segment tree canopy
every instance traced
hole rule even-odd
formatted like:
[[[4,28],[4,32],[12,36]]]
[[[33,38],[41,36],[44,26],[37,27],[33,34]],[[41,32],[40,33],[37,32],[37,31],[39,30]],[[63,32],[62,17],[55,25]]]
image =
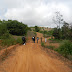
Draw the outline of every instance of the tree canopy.
[[[27,25],[26,25],[21,22],[16,21],[18,20],[9,20],[7,21],[0,21],[0,35],[4,34],[5,33],[7,32],[5,31],[9,31],[10,34],[15,35],[26,35],[26,34],[28,30],[29,29]]]

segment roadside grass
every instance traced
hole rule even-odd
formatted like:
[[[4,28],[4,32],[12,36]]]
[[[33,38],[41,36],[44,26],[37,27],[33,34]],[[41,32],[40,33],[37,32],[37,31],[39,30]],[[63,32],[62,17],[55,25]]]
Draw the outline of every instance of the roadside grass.
[[[42,47],[47,48],[53,50],[54,50],[55,47],[51,45],[45,45],[43,41],[41,44]]]
[[[61,45],[57,48],[54,47],[56,46],[49,45],[45,45],[44,41],[43,43],[42,41],[41,45],[43,48],[47,48],[51,50],[53,50],[57,52],[64,57],[70,60],[71,62],[72,60],[72,42],[68,40],[64,40],[59,44]]]
[[[15,38],[12,38],[8,39],[3,39],[1,43],[2,46],[7,46],[7,47],[12,45],[16,45],[17,43],[22,44],[22,42],[21,38],[13,39]]]
[[[51,45],[47,46],[49,45],[45,46],[45,47],[49,49],[54,50],[55,47]]]
[[[41,44],[42,47],[45,47],[45,45],[43,41]]]
[[[60,43],[64,40],[54,39],[51,38],[49,39],[50,43]]]
[[[18,39],[17,37],[16,43],[22,44],[22,40],[20,36]]]
[[[66,40],[62,41],[62,42],[59,47],[60,48],[54,49],[54,50],[61,54],[63,56],[69,59],[72,59],[72,42],[69,41],[69,40]]]
[[[2,46],[8,46],[16,44],[15,39],[11,38],[12,39],[3,39],[1,43]]]
[[[43,37],[47,37],[45,38],[51,37],[51,35],[43,34]]]
[[[9,35],[8,37],[6,36],[2,36],[4,37],[0,36],[1,41],[0,44],[2,47],[3,47],[8,46],[6,47],[13,45],[15,45],[19,43],[20,44],[22,44],[22,37],[21,36],[17,36]]]
[[[44,37],[48,38],[46,37],[52,37],[53,30],[52,29],[48,31],[46,30],[40,30],[39,32],[43,34],[43,38]]]

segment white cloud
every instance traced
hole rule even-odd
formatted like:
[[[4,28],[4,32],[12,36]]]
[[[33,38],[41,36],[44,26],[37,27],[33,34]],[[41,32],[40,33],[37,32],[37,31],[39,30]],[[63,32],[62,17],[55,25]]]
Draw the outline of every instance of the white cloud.
[[[54,0],[13,0],[9,1],[11,0],[6,0],[6,4],[4,5],[7,5],[6,8],[7,6],[7,10],[5,14],[4,13],[5,18],[10,19],[21,21],[29,25],[30,26],[38,25],[39,26],[43,26],[54,27],[55,26],[53,22],[52,21],[53,13],[56,11],[60,11],[61,14],[63,14],[64,21],[65,19],[67,22],[71,22],[71,16],[72,18],[71,13],[71,8],[69,8],[66,4],[65,5],[63,1],[63,3],[58,1],[59,0],[52,1]]]
[[[3,20],[3,17],[0,16],[0,20]]]

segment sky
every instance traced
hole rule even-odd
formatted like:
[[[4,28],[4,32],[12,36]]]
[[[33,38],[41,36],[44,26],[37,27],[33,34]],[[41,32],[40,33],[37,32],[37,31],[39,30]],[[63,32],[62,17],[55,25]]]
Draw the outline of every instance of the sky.
[[[0,19],[3,20],[3,19],[6,20],[10,19],[9,20],[11,19],[12,20],[17,20],[24,23],[25,24],[27,24],[29,26],[33,26],[37,25],[37,26],[52,27],[56,27],[56,24],[54,24],[53,20],[52,20],[55,15],[54,16],[55,12],[59,11],[61,15],[63,15],[64,22],[65,21],[69,23],[72,23],[72,0],[1,0],[0,3]]]

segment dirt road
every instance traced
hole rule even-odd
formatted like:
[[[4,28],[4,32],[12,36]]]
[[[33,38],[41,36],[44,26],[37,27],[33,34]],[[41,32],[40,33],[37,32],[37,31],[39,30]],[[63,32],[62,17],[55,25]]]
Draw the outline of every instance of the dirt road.
[[[72,72],[72,70],[60,60],[56,59],[58,58],[53,58],[49,56],[46,52],[41,49],[42,48],[40,44],[38,43],[39,44],[30,42],[25,45],[19,46],[18,46],[16,50],[16,51],[13,52],[11,56],[7,57],[9,58],[5,60],[0,66],[0,72]]]

